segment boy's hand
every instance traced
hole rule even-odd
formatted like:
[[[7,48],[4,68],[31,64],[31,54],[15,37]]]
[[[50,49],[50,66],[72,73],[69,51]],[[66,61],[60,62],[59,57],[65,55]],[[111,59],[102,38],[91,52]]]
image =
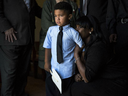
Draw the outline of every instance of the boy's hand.
[[[12,28],[11,28],[5,31],[5,40],[9,40],[7,41],[12,42],[15,40],[17,40],[17,39],[15,35],[15,33],[18,33]],[[14,39],[14,40],[13,41],[13,39]]]
[[[44,68],[46,71],[50,72],[51,68],[51,64],[49,63],[45,63]]]

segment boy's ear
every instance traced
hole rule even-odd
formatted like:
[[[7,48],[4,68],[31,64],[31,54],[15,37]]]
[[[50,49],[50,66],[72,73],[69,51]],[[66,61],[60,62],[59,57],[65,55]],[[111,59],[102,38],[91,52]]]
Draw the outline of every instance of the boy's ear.
[[[69,14],[69,21],[72,17],[72,14]]]

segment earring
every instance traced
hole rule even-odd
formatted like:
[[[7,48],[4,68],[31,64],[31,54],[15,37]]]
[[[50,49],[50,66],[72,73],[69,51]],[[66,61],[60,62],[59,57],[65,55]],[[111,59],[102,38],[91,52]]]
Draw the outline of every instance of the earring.
[[[91,34],[91,32],[88,33]]]

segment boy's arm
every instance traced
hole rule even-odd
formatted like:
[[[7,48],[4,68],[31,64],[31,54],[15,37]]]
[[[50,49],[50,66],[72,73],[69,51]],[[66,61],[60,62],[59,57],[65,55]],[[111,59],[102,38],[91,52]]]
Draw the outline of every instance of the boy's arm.
[[[44,69],[49,72],[50,72],[51,66],[51,62],[50,64],[51,58],[51,49],[47,49],[46,47],[45,52],[45,62]]]

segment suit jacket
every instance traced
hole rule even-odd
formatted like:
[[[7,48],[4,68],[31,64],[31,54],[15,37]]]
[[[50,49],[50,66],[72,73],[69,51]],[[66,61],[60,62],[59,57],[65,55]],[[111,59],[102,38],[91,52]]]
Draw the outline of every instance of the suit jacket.
[[[128,18],[128,0],[108,0],[107,16],[106,19],[108,21],[106,21],[108,29],[111,34],[116,33],[116,29],[117,23],[121,23],[121,19],[124,18]],[[126,28],[121,27],[124,29]],[[127,26],[126,29],[128,29]],[[120,25],[119,27],[121,28]],[[122,39],[124,39],[123,37]],[[126,32],[127,34],[127,31]]]
[[[41,18],[41,9],[37,4],[35,0],[30,0],[31,4],[30,2],[30,13],[28,10],[26,5],[23,0],[0,0],[0,45],[26,45],[31,42],[32,44],[34,40],[35,18],[35,16],[39,16],[37,17]],[[12,26],[17,33],[16,34],[17,40],[13,40],[15,41],[13,43],[9,42],[6,39],[5,41],[5,36],[4,31],[8,30],[10,28],[12,28]]]
[[[91,15],[98,19],[99,23],[102,23],[106,21],[106,17],[107,9],[108,0],[87,0],[87,15]],[[81,15],[83,15],[82,11],[83,12],[83,10],[82,10],[83,4],[83,0],[80,0],[80,7]]]

